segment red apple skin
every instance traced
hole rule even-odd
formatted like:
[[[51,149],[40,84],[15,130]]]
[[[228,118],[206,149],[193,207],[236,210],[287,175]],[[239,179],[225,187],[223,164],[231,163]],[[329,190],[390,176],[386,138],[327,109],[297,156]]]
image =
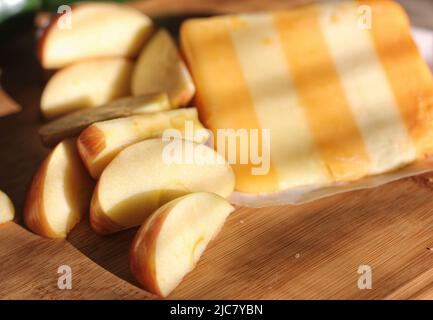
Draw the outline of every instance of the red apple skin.
[[[91,125],[83,131],[80,135],[77,140],[77,147],[78,151],[83,163],[90,175],[94,177],[91,170],[89,166],[88,167],[89,159],[95,158],[106,146],[104,134],[94,125]]]
[[[194,98],[196,94],[197,88],[191,74],[191,72],[184,57],[182,53],[178,49],[179,58],[182,62],[184,65],[186,69],[190,74],[191,80],[195,87],[191,88],[186,88],[179,96],[179,102],[178,102],[180,107],[187,107],[189,104]]]
[[[37,44],[37,56],[42,66],[43,64],[44,66],[43,60],[45,43],[50,31],[51,31],[52,27],[56,25],[58,21],[62,16],[64,14],[56,14],[51,20],[44,30],[42,32]],[[73,10],[79,6],[86,5],[86,3],[76,3],[71,5],[70,4],[71,10],[71,14]]]
[[[48,35],[52,28],[57,22],[61,16],[60,14],[57,14],[49,23],[47,27],[43,30],[41,35],[38,41],[37,48],[37,56],[41,65],[44,65],[43,60],[43,56],[46,39],[47,39]]]
[[[26,199],[24,210],[24,218],[25,224],[29,229],[35,233],[45,237],[52,238],[63,238],[55,233],[49,226],[44,213],[43,203],[42,202],[43,196],[43,192],[46,173],[52,154],[52,152],[42,163],[40,167],[34,176]]]
[[[179,101],[174,102],[174,105],[179,105],[180,107],[184,107],[188,106],[189,102],[193,99],[195,92],[187,89],[186,89],[179,95],[178,100]]]
[[[24,209],[24,221],[26,226],[35,233],[44,237],[51,238],[64,238],[67,236],[58,233],[49,226],[46,216],[45,209],[43,205],[44,191],[45,180],[47,175],[48,168],[56,149],[55,147],[48,155],[41,164],[34,176],[27,194]],[[92,180],[88,176],[89,187]],[[84,165],[82,169],[85,173]]]
[[[126,229],[115,222],[106,215],[103,212],[102,208],[100,207],[98,198],[99,182],[98,182],[95,188],[94,194],[93,194],[90,207],[90,217],[89,219],[92,230],[96,233],[100,235],[106,235],[114,233]]]
[[[156,240],[167,217],[171,209],[167,209],[166,211],[153,218],[151,217],[140,227],[129,249],[129,266],[131,272],[139,283],[145,290],[161,297],[163,296],[157,282],[155,266],[155,260]]]
[[[37,56],[41,65],[44,66],[43,60],[44,54],[44,49],[46,40],[53,26],[55,26],[60,18],[63,14],[58,14],[53,18],[52,18],[48,25],[43,31],[39,39],[37,46]],[[73,10],[79,6],[86,5],[86,3],[79,3],[77,4],[72,4],[71,7],[71,14]]]

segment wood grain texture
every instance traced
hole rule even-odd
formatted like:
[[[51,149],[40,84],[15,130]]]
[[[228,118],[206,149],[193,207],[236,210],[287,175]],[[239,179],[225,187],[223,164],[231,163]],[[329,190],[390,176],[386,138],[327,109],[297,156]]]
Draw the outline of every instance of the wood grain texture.
[[[0,226],[0,259],[1,263],[0,274],[1,283],[0,288],[0,298],[7,299],[78,299],[82,298],[91,299],[143,299],[151,297],[146,292],[120,279],[93,262],[65,240],[54,240],[41,238],[12,222]],[[59,290],[57,282],[59,277],[58,268],[63,265],[71,266],[72,273],[72,290]]]
[[[211,243],[194,271],[189,274],[169,298],[257,299],[329,298],[346,299],[429,299],[433,298],[433,251],[428,248],[433,247],[433,174],[402,180],[375,189],[352,192],[300,206],[286,206],[257,209],[239,208],[231,215],[219,236]],[[37,130],[42,123],[38,108],[41,91],[45,81],[34,55],[34,30],[30,29],[25,33],[21,34],[6,45],[0,45],[0,67],[3,71],[2,84],[9,95],[24,107],[22,112],[0,118],[0,188],[10,195],[17,209],[16,221],[0,226],[0,299],[64,299],[69,298],[92,299],[151,299],[155,297],[136,287],[127,265],[127,250],[135,232],[130,230],[107,237],[98,236],[92,232],[87,221],[81,222],[72,232],[67,240],[44,239],[31,233],[23,227],[21,214],[25,195],[33,174],[48,151],[39,141]],[[66,264],[72,267],[73,274],[73,290],[59,290],[57,286],[57,267]],[[371,265],[373,272],[373,289],[360,291],[357,286],[359,265]],[[182,17],[156,20],[159,25],[167,25],[174,31]],[[173,10],[165,5],[166,0],[161,0],[158,11]],[[236,5],[224,2],[225,10],[245,10],[240,8],[226,9]],[[263,1],[247,1],[251,4],[262,5]],[[156,0],[146,0],[151,3],[157,8]],[[192,9],[179,6],[183,11]],[[199,1],[187,0],[196,5]]]
[[[427,249],[433,246],[433,207],[431,203],[432,190],[427,176],[397,182],[375,189],[348,193],[301,206],[284,206],[259,209],[238,208],[229,218],[217,239],[211,243],[196,268],[169,297],[175,299],[203,298],[216,299],[317,299],[330,298],[337,299],[408,298],[421,294],[428,298],[433,297],[433,251]],[[128,270],[126,251],[136,230],[131,230],[106,238],[95,236],[84,221],[71,234],[69,241],[91,259],[124,280],[134,282]],[[360,265],[370,265],[373,270],[373,290],[358,290],[357,283],[359,275],[357,271]]]

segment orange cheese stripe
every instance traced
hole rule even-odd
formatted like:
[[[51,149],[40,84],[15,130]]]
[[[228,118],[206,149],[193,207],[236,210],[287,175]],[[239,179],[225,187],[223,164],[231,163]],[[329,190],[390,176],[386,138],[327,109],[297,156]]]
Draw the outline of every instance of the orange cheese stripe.
[[[225,19],[218,18],[191,20],[183,24],[181,30],[181,44],[183,52],[190,63],[190,70],[197,86],[197,107],[205,126],[213,131],[216,139],[216,129],[223,129],[261,129],[254,109],[253,103],[236,56]],[[253,166],[249,161],[246,165],[238,162],[232,165],[235,172],[237,189],[247,192],[250,190],[256,192],[258,185],[264,191],[278,190],[278,178],[272,165],[267,175],[252,175],[251,171]],[[237,144],[237,154],[240,154],[239,142]],[[259,130],[259,142],[261,141],[261,135]],[[259,146],[261,151],[261,142]]]
[[[420,55],[411,35],[410,26],[407,16],[401,7],[393,1],[383,0],[370,1],[362,0],[358,4],[369,5],[372,9],[372,28],[370,33],[372,37],[377,54],[384,68],[387,77],[400,109],[402,116],[417,150],[418,157],[422,157],[433,152],[433,79],[430,71]]]
[[[282,47],[301,103],[304,108],[314,138],[322,158],[337,181],[354,180],[364,176],[368,173],[370,161],[360,132],[352,114],[336,69],[319,25],[317,8],[313,5],[302,9],[275,13],[274,20],[277,31],[280,35]]]

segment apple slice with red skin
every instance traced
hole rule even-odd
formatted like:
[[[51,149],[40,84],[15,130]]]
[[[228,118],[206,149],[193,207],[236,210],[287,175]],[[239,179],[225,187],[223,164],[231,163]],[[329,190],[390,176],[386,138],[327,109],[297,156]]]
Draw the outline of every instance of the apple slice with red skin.
[[[77,63],[64,68],[55,73],[48,82],[42,94],[41,101],[41,111],[46,119],[52,119],[81,109],[88,108],[97,107],[113,100],[130,95],[130,83],[133,67],[133,62],[123,58],[109,58],[107,59],[90,60]]]
[[[104,169],[115,157],[120,151],[133,144],[146,139],[160,137],[168,129],[175,129],[181,131],[183,138],[200,143],[205,143],[210,136],[198,119],[198,114],[196,108],[181,108],[168,111],[157,112],[99,122],[94,123],[83,131],[77,139],[77,145],[82,160],[91,175],[94,179],[98,179]],[[184,133],[190,129],[192,137],[189,137]],[[199,129],[202,134],[197,134]]]
[[[165,297],[176,288],[186,274],[192,271],[209,242],[216,236],[221,229],[226,219],[234,209],[224,198],[212,193],[201,192],[189,194],[171,201],[160,208],[141,226],[132,243],[129,253],[129,262],[131,271],[139,283],[148,291],[160,296]]]
[[[139,95],[154,92],[167,92],[173,107],[182,107],[188,105],[195,92],[195,86],[187,68],[179,53],[178,49],[174,40],[166,30],[161,29],[153,36],[145,46],[140,54],[135,66],[132,77],[132,91],[133,95]]]
[[[151,213],[164,204],[180,196],[194,192],[211,192],[227,198],[234,190],[235,180],[233,170],[223,157],[207,146],[189,141],[178,139],[167,141],[156,138],[142,141],[125,148],[110,162],[103,172],[98,182],[93,195],[90,212],[90,223],[93,230],[99,234],[108,234],[136,226],[141,225]],[[198,157],[191,159],[186,159],[189,155]]]
[[[40,38],[38,51],[40,62],[45,69],[57,69],[76,62],[95,58],[108,57],[120,57],[135,58],[153,31],[152,22],[147,16],[132,7],[111,3],[76,3],[70,12],[53,19]],[[70,27],[65,23],[68,19],[67,14],[71,14]]]
[[[40,166],[34,177],[27,196],[24,211],[24,221],[28,228],[39,235],[50,238],[65,238],[69,232],[82,218],[88,211],[91,196],[94,184],[92,179],[88,175],[77,152],[75,139],[67,139],[59,143],[50,153]]]

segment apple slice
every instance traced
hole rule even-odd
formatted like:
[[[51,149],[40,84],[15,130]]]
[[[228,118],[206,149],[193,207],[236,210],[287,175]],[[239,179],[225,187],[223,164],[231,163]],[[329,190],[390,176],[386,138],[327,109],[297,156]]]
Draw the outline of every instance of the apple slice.
[[[133,66],[132,62],[123,58],[112,58],[108,59],[92,60],[78,63],[67,67],[57,72],[48,82],[42,94],[41,101],[41,110],[46,119],[52,119],[79,109],[99,106],[112,100],[129,95],[130,91],[129,87]]]
[[[38,132],[45,146],[51,147],[65,138],[72,137],[78,134],[93,123],[122,117],[159,111],[169,110],[171,108],[168,97],[165,93],[159,93],[133,97],[122,98],[94,108],[88,108],[79,110],[56,119],[40,128]]]
[[[189,141],[175,139],[167,142],[160,139],[149,139],[128,147],[119,153],[103,172],[98,182],[92,199],[90,213],[90,223],[94,231],[100,234],[108,234],[139,225],[154,211],[162,205],[176,198],[192,192],[212,192],[224,197],[229,196],[234,189],[235,180],[233,170],[223,157],[207,146]]]
[[[88,209],[93,187],[93,183],[82,164],[76,149],[76,143],[75,139],[67,139],[58,144],[51,152],[43,162],[33,179],[26,201],[24,212],[24,219],[26,224],[29,229],[40,235],[51,238],[64,238],[68,233],[82,218]]]
[[[216,236],[221,229],[226,219],[234,209],[225,199],[213,193],[200,192],[186,195],[169,202],[154,212],[146,222],[139,229],[131,245],[129,253],[129,262],[131,271],[137,280],[146,290],[159,296],[166,297],[182,280],[186,274],[192,271],[209,242]]]
[[[0,224],[13,220],[15,215],[15,210],[12,202],[8,196],[5,193],[0,190]]]
[[[78,61],[102,57],[122,57],[135,58],[152,32],[153,28],[151,20],[139,11],[128,6],[110,3],[82,3],[73,6],[71,14],[71,26],[67,26],[68,16],[62,15],[52,21],[40,38],[38,52],[41,63],[44,68],[60,68]]]
[[[161,29],[152,37],[141,53],[134,69],[132,80],[132,91],[133,95],[138,95],[153,92],[167,92],[169,96],[171,103],[175,107],[187,105],[195,93],[195,87],[187,68],[180,56],[178,50],[174,41],[166,30]]]
[[[203,125],[199,122],[196,108],[183,108],[175,110],[152,113],[140,115],[94,123],[82,132],[77,141],[78,149],[81,157],[90,174],[93,178],[97,179],[108,164],[120,151],[133,144],[143,140],[162,136],[164,130],[171,128],[179,130],[185,140],[194,141],[198,143],[205,143],[209,137],[208,131],[204,129]]]

